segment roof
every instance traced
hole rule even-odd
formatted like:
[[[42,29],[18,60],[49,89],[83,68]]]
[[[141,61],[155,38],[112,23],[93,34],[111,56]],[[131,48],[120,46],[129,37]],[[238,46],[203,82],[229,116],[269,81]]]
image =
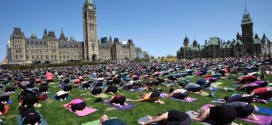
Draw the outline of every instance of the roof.
[[[252,39],[254,40],[254,44],[261,44],[261,40],[257,39]]]
[[[233,44],[234,46],[238,45],[236,44],[243,45],[243,42],[239,39],[237,39]]]
[[[219,38],[215,37],[211,37],[206,45],[206,46],[213,45],[219,45],[219,41],[220,43]]]
[[[43,39],[30,38],[26,38],[26,45],[42,45],[47,46],[47,40]]]
[[[23,32],[22,33],[20,28],[14,28],[13,34],[11,35],[24,35]]]
[[[220,44],[220,48],[224,49],[225,48],[232,48],[232,44],[230,43],[223,43],[225,44]]]
[[[62,48],[78,48],[82,47],[82,42],[80,41],[73,41],[59,40],[58,43],[59,43],[59,47]]]

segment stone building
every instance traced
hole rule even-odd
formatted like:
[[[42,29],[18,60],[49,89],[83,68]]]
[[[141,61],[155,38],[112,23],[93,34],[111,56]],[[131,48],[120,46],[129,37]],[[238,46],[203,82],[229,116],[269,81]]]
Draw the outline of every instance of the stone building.
[[[271,55],[271,43],[264,33],[264,35],[263,36],[261,40],[256,33],[254,37],[253,30],[253,23],[249,13],[245,6],[245,10],[243,14],[243,18],[241,24],[242,31],[242,35],[238,34],[237,32],[236,39],[225,41],[219,38],[215,37],[211,37],[208,41],[206,40],[204,45],[200,45],[196,40],[194,40],[192,45],[191,46],[189,40],[186,36],[183,42],[183,57],[181,58],[213,58],[234,57],[239,57],[243,55],[254,55],[258,56],[267,55]]]
[[[60,63],[65,62],[69,60],[82,60],[83,58],[83,42],[77,41],[76,41],[71,37],[69,41],[67,37],[66,39],[62,30],[61,34],[59,38],[56,37],[54,32],[52,31],[47,32],[46,28],[44,31],[43,38],[39,38],[34,34],[32,34],[30,38],[25,37],[23,32],[22,32],[20,28],[14,28],[14,30],[12,34],[8,43],[8,59],[10,63],[29,64],[38,61],[44,62],[47,61],[54,63]]]
[[[113,42],[111,36],[108,41],[106,37],[101,38],[103,41],[99,42],[98,38],[97,29],[96,8],[92,0],[85,0],[82,13],[83,17],[83,41],[76,41],[72,36],[69,40],[65,36],[63,30],[60,35],[58,39],[54,33],[56,32],[44,30],[43,38],[37,38],[36,34],[32,34],[30,38],[24,35],[20,28],[15,28],[8,42],[7,49],[7,58],[9,61],[9,63],[28,64],[38,61],[44,62],[48,61],[52,63],[61,63],[66,62],[70,60],[84,60],[88,61],[105,60],[134,60],[136,55],[135,50],[135,46],[132,40],[130,38],[125,44],[120,42],[118,38],[115,38]]]

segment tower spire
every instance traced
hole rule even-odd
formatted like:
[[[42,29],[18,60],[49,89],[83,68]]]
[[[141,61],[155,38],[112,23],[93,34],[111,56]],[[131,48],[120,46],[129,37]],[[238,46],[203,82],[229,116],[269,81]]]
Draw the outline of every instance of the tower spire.
[[[61,29],[61,32],[59,40],[65,40],[65,36],[63,32],[63,26]]]

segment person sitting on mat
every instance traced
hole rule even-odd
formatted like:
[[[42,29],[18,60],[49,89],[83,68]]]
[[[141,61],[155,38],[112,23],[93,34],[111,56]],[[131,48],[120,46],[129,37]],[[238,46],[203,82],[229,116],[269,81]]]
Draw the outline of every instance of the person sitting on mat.
[[[224,99],[225,102],[223,103],[230,103],[235,101],[246,102],[250,104],[253,102],[253,96],[252,96],[248,94],[237,94],[232,96],[228,97],[230,96],[225,96]]]
[[[106,115],[102,115],[100,118],[100,122],[99,125],[129,125],[127,124],[123,121],[119,119],[113,118],[115,119],[108,119],[110,118]]]
[[[114,95],[116,96],[111,96],[113,97],[109,100],[107,101],[113,105],[115,105],[121,107],[123,106],[121,105],[126,105],[128,104],[124,101],[126,101],[126,97],[122,95]]]
[[[33,109],[30,109],[26,111],[24,115],[24,117],[22,117],[21,122],[23,125],[39,125],[42,121],[40,114]]]
[[[6,104],[9,100],[10,99],[9,95],[5,94],[1,94],[0,97],[0,103]]]
[[[107,83],[108,87],[104,90],[104,92],[112,94],[117,93],[119,93],[118,88],[114,85],[112,81]]]
[[[188,114],[186,113],[175,110],[171,110],[159,116],[152,118],[151,117],[149,121],[140,123],[140,124],[144,125],[148,125],[152,123],[160,123],[160,125],[189,125],[193,122],[192,121]]]
[[[248,104],[250,103],[242,102],[234,101],[236,102],[227,103],[224,105],[229,106],[230,106],[236,110],[237,112],[237,117],[240,118],[245,118],[253,120],[259,120],[254,114],[253,116],[253,112],[255,108],[254,105]]]
[[[101,95],[102,91],[102,88],[100,86],[96,86],[98,87],[94,87],[91,91],[91,94],[95,96],[97,96]]]
[[[228,124],[234,125],[233,120],[235,120],[237,116],[237,111],[233,108],[231,106],[227,106],[223,105],[221,106],[216,106],[210,107],[206,109],[202,109],[198,112],[193,112],[193,114],[199,115],[199,116],[195,118],[193,116],[192,119],[193,121],[200,122],[206,122],[213,125],[230,125]]]
[[[262,87],[264,88],[260,88],[254,89],[250,95],[253,96],[258,96],[259,99],[270,99],[272,96],[272,88],[268,87]]]
[[[28,94],[26,95],[22,98],[21,98],[19,102],[20,102],[20,106],[27,108],[34,107],[38,107],[38,100],[36,96],[34,95]]]
[[[253,76],[244,76],[241,78],[239,78],[236,80],[240,82],[238,83],[244,83],[253,82],[257,80],[257,77]]]
[[[201,86],[199,84],[191,83],[189,83],[186,85],[182,83],[180,83],[180,87],[181,86],[186,90],[187,90],[191,92],[193,92],[200,95],[204,95],[205,93],[200,90],[202,89]]]
[[[184,89],[178,89],[174,90],[173,88],[170,88],[169,93],[171,94],[165,94],[166,97],[172,97],[178,99],[186,100],[189,95],[189,91]]]
[[[250,92],[254,90],[255,89],[263,87],[265,87],[269,84],[268,83],[264,81],[259,80],[254,82],[253,82],[249,84],[243,85],[240,86],[235,89],[238,90],[245,90],[246,92]]]
[[[62,90],[58,91],[55,95],[55,99],[58,100],[62,100],[60,101],[65,100],[66,100],[68,96],[68,92],[66,92]]]
[[[68,104],[66,107],[69,108],[70,107],[73,112],[76,112],[84,110],[86,106],[86,103],[81,99],[75,99],[73,100],[69,103]]]
[[[151,92],[147,94],[143,94],[138,97],[141,97],[141,99],[135,100],[131,100],[129,101],[141,102],[142,101],[153,102],[161,104],[166,104],[161,100],[159,100],[160,94],[160,92],[158,91],[155,91]]]
[[[70,93],[72,89],[72,86],[71,85],[67,85],[63,87],[63,90],[66,92]]]

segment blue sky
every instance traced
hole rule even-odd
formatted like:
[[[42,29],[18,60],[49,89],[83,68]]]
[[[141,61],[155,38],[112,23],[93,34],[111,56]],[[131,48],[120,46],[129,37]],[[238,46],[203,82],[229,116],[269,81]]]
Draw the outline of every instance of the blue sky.
[[[133,39],[135,44],[144,50],[148,51],[151,55],[158,56],[164,56],[168,54],[175,55],[177,51],[182,45],[185,34],[189,37],[191,44],[194,38],[201,44],[205,44],[203,42],[211,37],[216,36],[226,41],[234,39],[237,32],[241,32],[241,25],[242,15],[244,11],[244,0],[94,0],[97,8],[98,36],[100,38],[106,36],[118,37],[121,40]],[[6,56],[6,45],[14,27],[20,27],[27,37],[29,37],[34,33],[41,39],[44,28],[54,31],[58,37],[63,26],[65,36],[74,36],[76,40],[83,41],[82,18],[82,7],[85,0],[0,0],[0,48],[2,51],[0,54],[0,61]],[[260,37],[265,33],[272,40],[272,31],[271,33],[272,21],[271,10],[272,0],[247,0],[247,7],[254,23],[254,33],[257,33]]]

